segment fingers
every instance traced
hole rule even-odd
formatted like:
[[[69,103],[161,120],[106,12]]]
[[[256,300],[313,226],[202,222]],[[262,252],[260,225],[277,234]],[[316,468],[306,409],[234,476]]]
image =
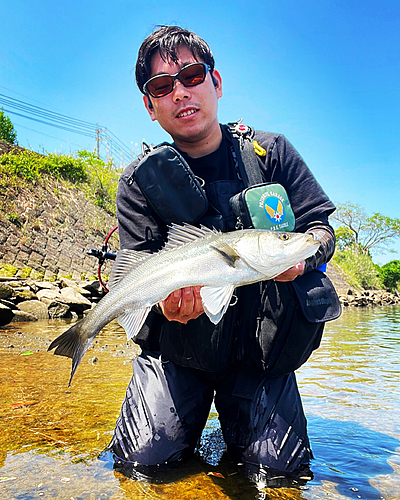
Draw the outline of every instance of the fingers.
[[[173,292],[165,300],[160,303],[160,306],[166,318],[171,321],[177,321],[186,324],[190,319],[194,319],[204,312],[200,294],[200,287],[187,287]]]
[[[292,281],[299,276],[303,274],[305,266],[305,262],[301,260],[301,262],[284,272],[274,278],[275,281],[284,282],[288,282]]]

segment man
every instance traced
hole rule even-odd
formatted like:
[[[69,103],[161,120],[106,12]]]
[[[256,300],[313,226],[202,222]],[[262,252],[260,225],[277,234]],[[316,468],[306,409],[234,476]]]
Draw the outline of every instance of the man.
[[[133,373],[109,449],[114,453],[117,466],[122,469],[173,463],[191,456],[194,452],[214,399],[228,453],[245,472],[267,480],[277,474],[298,478],[308,466],[311,454],[304,415],[294,373],[289,364],[278,370],[280,351],[273,369],[271,365],[271,349],[266,347],[271,328],[279,337],[286,326],[285,315],[294,297],[292,281],[331,259],[334,249],[334,233],[328,222],[328,215],[334,211],[334,207],[290,143],[282,135],[257,132],[255,136],[267,157],[256,159],[265,180],[278,182],[286,188],[296,219],[296,231],[317,233],[322,245],[316,255],[286,271],[271,282],[247,286],[237,290],[237,303],[230,306],[220,323],[214,326],[203,312],[199,286],[175,291],[152,312],[135,340],[143,351],[133,362]],[[136,68],[136,79],[150,117],[172,136],[174,146],[185,158],[195,175],[202,179],[210,206],[209,212],[196,223],[226,231],[235,230],[237,219],[228,201],[246,187],[238,171],[238,159],[233,147],[235,140],[227,127],[219,124],[217,116],[218,101],[222,96],[222,79],[214,64],[213,56],[207,44],[195,34],[176,26],[164,26],[152,33],[140,47]],[[132,177],[137,162],[127,168],[120,180],[117,199],[117,210],[121,248],[150,252],[159,251],[167,238],[167,225],[162,215],[152,208]]]

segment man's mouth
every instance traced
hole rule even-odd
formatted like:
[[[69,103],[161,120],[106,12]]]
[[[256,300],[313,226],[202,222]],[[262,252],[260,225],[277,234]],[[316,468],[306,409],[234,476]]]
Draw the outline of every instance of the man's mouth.
[[[189,109],[191,110],[184,111],[176,115],[176,118],[180,118],[188,116],[196,113],[198,111],[195,109]]]

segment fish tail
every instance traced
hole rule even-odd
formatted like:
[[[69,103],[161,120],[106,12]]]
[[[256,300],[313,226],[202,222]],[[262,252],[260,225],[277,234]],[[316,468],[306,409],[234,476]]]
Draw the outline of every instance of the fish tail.
[[[52,342],[48,348],[48,352],[56,347],[54,354],[67,357],[72,358],[72,365],[71,374],[68,386],[70,387],[72,379],[78,366],[90,343],[90,338],[85,342],[81,341],[85,337],[83,333],[84,329],[84,320],[81,320],[66,331],[54,340]]]

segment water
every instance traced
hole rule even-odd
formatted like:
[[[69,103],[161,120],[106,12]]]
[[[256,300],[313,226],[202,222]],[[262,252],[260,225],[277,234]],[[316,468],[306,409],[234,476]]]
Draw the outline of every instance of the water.
[[[85,500],[188,499],[230,499],[234,500],[291,499],[305,500],[350,499],[400,499],[400,361],[400,311],[397,307],[346,310],[340,319],[327,325],[321,347],[297,373],[300,388],[309,424],[309,433],[315,458],[311,464],[315,478],[301,489],[288,488],[274,489],[259,488],[234,472],[228,460],[222,455],[224,447],[215,411],[211,412],[207,428],[203,434],[201,451],[204,461],[190,464],[164,484],[153,484],[128,479],[113,471],[110,460],[97,458],[109,442],[131,373],[131,361],[138,351],[134,345],[127,346],[123,330],[115,324],[109,325],[97,338],[94,347],[87,352],[76,374],[71,388],[67,387],[71,360],[46,353],[48,343],[66,329],[66,321],[52,321],[16,324],[0,329],[0,498],[8,500],[49,499]]]

